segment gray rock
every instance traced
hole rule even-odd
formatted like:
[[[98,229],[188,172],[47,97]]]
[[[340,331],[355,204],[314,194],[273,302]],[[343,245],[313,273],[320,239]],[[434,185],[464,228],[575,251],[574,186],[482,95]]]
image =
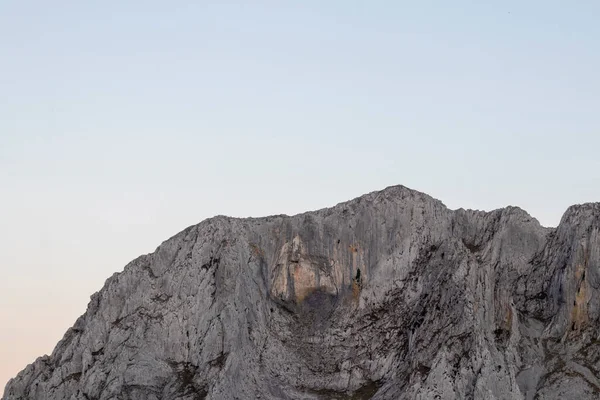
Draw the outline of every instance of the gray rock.
[[[93,295],[86,311],[67,332],[51,354],[38,359],[7,384],[3,399],[75,399],[80,400],[145,399],[599,399],[600,395],[600,203],[569,207],[557,229],[545,228],[516,206],[493,211],[449,210],[440,202],[424,194],[397,185],[327,209],[292,216],[240,219],[218,216],[188,228],[161,244],[153,254],[141,256],[107,280],[101,291]]]

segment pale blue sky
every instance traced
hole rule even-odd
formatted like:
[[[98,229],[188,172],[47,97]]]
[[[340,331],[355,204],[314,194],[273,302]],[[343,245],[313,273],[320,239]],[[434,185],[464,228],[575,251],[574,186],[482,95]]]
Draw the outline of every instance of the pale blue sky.
[[[39,354],[48,352],[86,306],[90,294],[99,289],[106,278],[139,254],[153,251],[160,242],[185,227],[212,215],[255,216],[279,213],[290,214],[331,205],[389,185],[402,184],[431,194],[452,208],[491,209],[511,204],[524,208],[546,225],[556,225],[568,204],[600,200],[600,1],[591,1],[413,2],[391,1],[214,2],[192,1],[22,1],[3,1],[0,5],[0,251],[3,255],[0,296],[0,385]]]

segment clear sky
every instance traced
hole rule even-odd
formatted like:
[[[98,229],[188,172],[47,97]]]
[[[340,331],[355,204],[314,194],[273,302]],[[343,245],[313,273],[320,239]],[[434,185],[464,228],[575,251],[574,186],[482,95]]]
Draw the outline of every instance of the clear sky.
[[[4,1],[0,2],[0,365],[0,386],[37,356],[48,353],[85,308],[91,294],[100,289],[105,279],[138,255],[153,251],[159,243],[187,226],[214,215],[251,216],[299,212],[323,207],[398,183],[431,194],[452,208],[490,209],[517,204],[546,225],[555,226],[569,204],[600,200],[600,3],[596,1],[282,1]]]

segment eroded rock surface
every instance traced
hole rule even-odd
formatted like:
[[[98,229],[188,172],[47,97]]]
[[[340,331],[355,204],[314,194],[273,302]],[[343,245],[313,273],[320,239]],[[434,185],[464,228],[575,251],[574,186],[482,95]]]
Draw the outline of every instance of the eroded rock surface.
[[[523,210],[513,207],[487,212],[447,209],[440,201],[398,185],[324,210],[297,215],[247,219],[215,217],[188,228],[160,245],[154,253],[140,257],[107,280],[101,291],[93,295],[85,314],[68,330],[51,355],[39,358],[8,383],[3,399],[66,399],[89,400],[128,399],[484,399],[600,399],[600,203],[569,207],[558,228],[544,228]]]

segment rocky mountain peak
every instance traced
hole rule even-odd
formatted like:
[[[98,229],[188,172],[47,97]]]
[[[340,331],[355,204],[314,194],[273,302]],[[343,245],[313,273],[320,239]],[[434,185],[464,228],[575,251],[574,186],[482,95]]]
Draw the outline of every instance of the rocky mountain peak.
[[[600,316],[600,207],[597,202],[568,208],[558,228],[545,228],[517,206],[491,211],[449,210],[439,200],[402,186],[393,186],[326,209],[290,216],[283,215],[244,219],[217,216],[188,228],[162,243],[154,253],[139,257],[107,280],[102,290],[92,296],[86,313],[70,328],[50,356],[42,356],[7,384],[3,399],[280,399],[596,399],[600,393],[600,341],[598,320]]]

